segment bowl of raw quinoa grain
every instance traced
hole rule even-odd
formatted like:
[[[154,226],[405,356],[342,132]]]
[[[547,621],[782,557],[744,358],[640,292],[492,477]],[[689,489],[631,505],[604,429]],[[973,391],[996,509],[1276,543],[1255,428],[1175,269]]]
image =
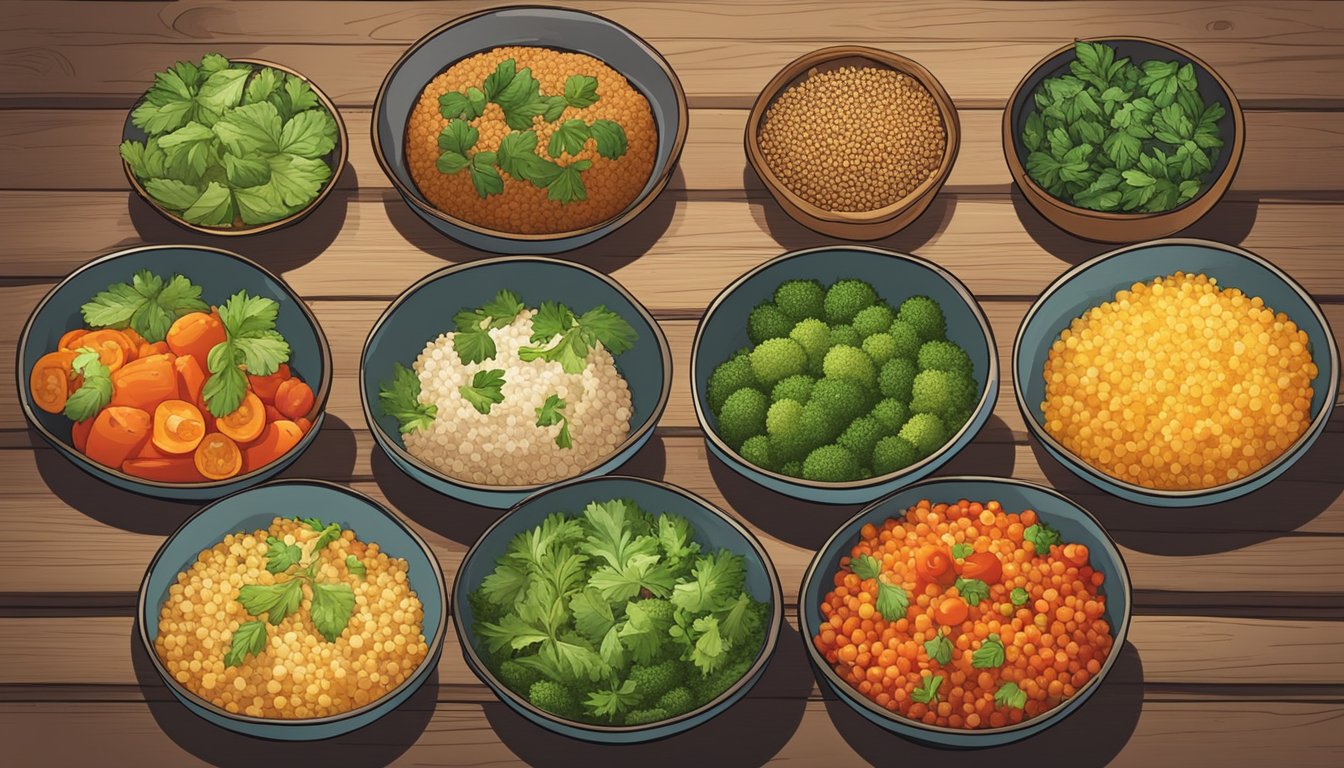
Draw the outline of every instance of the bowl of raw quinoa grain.
[[[332,483],[313,480],[281,480],[248,489],[205,506],[168,537],[151,562],[139,590],[137,631],[143,648],[168,689],[190,711],[216,725],[249,736],[290,741],[327,739],[356,730],[392,712],[420,688],[436,667],[447,627],[448,603],[443,574],[429,546],[394,514],[362,494]]]
[[[1324,430],[1337,403],[1340,373],[1338,345],[1323,311],[1305,289],[1268,260],[1238,247],[1196,239],[1165,239],[1122,248],[1097,257],[1066,272],[1044,291],[1024,317],[1013,347],[1013,391],[1028,428],[1052,456],[1078,476],[1109,493],[1133,502],[1166,507],[1189,507],[1220,503],[1251,493],[1280,476],[1308,450]]]
[[[936,78],[920,64],[903,56],[875,48],[846,45],[816,50],[797,59],[780,71],[759,94],[746,123],[745,146],[749,162],[769,192],[791,218],[820,233],[853,240],[874,240],[886,237],[910,224],[925,211],[950,174],[959,149],[959,122],[953,102]]]
[[[392,462],[414,479],[443,494],[477,505],[504,509],[545,486],[567,479],[605,474],[619,467],[647,442],[669,399],[672,369],[670,348],[656,321],[632,295],[610,277],[581,265],[542,256],[498,257],[443,269],[417,282],[393,302],[375,324],[362,350],[360,391],[364,413],[377,442]]]
[[[596,15],[566,9],[519,6],[468,14],[433,31],[410,47],[387,75],[376,98],[372,127],[375,153],[385,173],[415,213],[443,233],[472,247],[502,253],[557,253],[589,244],[627,223],[647,207],[668,182],[678,162],[687,129],[687,104],[678,78],[659,53],[632,32]]]

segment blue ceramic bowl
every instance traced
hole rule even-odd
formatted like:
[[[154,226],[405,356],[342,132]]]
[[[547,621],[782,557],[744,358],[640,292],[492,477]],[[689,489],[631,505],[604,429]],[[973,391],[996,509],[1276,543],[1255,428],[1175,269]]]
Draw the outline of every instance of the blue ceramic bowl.
[[[945,477],[920,482],[868,505],[841,527],[818,552],[805,573],[799,597],[799,627],[815,671],[839,698],[864,718],[893,733],[922,742],[957,748],[976,748],[997,746],[1027,738],[1063,720],[1092,696],[1113,667],[1126,638],[1132,610],[1132,595],[1128,571],[1117,547],[1093,516],[1054,490],[1011,479],[980,477]],[[849,555],[864,524],[881,525],[887,518],[899,517],[923,498],[936,503],[954,503],[963,499],[984,502],[997,499],[1009,513],[1033,509],[1042,521],[1059,531],[1064,542],[1086,544],[1092,567],[1106,576],[1102,592],[1106,599],[1104,617],[1112,630],[1113,648],[1100,670],[1074,696],[1056,708],[1015,725],[973,731],[928,725],[893,714],[860,694],[839,677],[811,641],[820,631],[821,618],[820,605],[833,586],[833,576],[840,568],[840,558]]]
[[[602,304],[624,318],[638,334],[633,348],[615,358],[617,367],[626,380],[632,395],[631,429],[627,438],[608,458],[584,471],[580,478],[609,473],[624,463],[648,441],[666,406],[670,392],[672,361],[667,339],[649,312],[625,289],[608,276],[581,265],[544,257],[500,257],[446,268],[421,279],[390,304],[371,330],[361,357],[360,392],[364,415],[379,446],[402,471],[437,492],[477,505],[504,510],[545,485],[508,486],[479,484],[453,478],[414,457],[406,450],[395,419],[384,414],[379,403],[379,386],[391,378],[396,361],[409,368],[430,340],[452,329],[452,316],[463,308],[478,307],[505,287],[517,293],[526,306],[535,308],[545,301],[560,301],[580,312]]]
[[[454,624],[468,667],[510,708],[534,724],[565,736],[598,743],[625,744],[656,740],[697,727],[728,709],[748,692],[760,678],[776,647],[783,616],[781,588],[771,560],[756,537],[731,517],[694,494],[666,483],[628,476],[609,476],[568,481],[551,487],[525,499],[488,528],[466,555],[453,584]],[[754,599],[771,604],[772,612],[763,647],[745,676],[714,700],[697,709],[674,718],[639,726],[604,726],[568,720],[540,710],[499,681],[482,660],[475,647],[469,594],[481,585],[516,535],[537,526],[551,513],[578,515],[590,502],[629,498],[649,513],[674,513],[687,519],[694,529],[694,537],[703,550],[726,549],[745,558],[746,589]]]
[[[395,515],[367,497],[340,485],[314,480],[281,480],[253,488],[209,504],[192,516],[166,540],[151,562],[140,588],[138,602],[138,631],[142,646],[169,690],[193,713],[218,726],[250,736],[287,741],[303,741],[331,738],[360,728],[384,716],[408,699],[433,673],[441,653],[448,617],[447,591],[439,564],[426,543]],[[265,528],[281,513],[316,517],[354,531],[361,541],[377,544],[388,556],[407,560],[411,584],[423,606],[423,631],[429,652],[414,673],[392,692],[356,710],[327,717],[289,720],[267,719],[226,712],[184,688],[165,668],[155,650],[160,609],[179,573],[194,563],[199,553],[219,543],[227,534]]]
[[[696,331],[691,358],[693,398],[697,419],[704,430],[709,451],[742,476],[773,491],[814,502],[834,504],[863,504],[929,475],[969,444],[991,415],[998,393],[998,357],[991,327],[971,292],[947,270],[915,256],[863,246],[828,246],[786,253],[737,278],[711,303]],[[834,484],[810,481],[756,467],[746,461],[717,435],[715,418],[707,403],[707,382],[714,369],[741,348],[751,345],[746,332],[747,316],[756,305],[771,298],[778,284],[791,279],[815,279],[827,285],[843,278],[859,278],[872,284],[881,298],[894,308],[911,295],[928,295],[940,304],[947,319],[947,338],[959,344],[971,358],[981,395],[970,419],[940,450],[901,471],[861,481]]]
[[[1283,473],[1308,450],[1324,429],[1334,409],[1340,376],[1338,347],[1323,311],[1305,290],[1274,264],[1250,252],[1230,245],[1194,239],[1166,239],[1122,248],[1102,255],[1069,270],[1048,287],[1027,312],[1015,338],[1013,353],[1014,392],[1030,432],[1043,444],[1049,454],[1075,474],[1108,493],[1133,502],[1165,507],[1192,507],[1224,502],[1255,491]],[[1311,408],[1312,421],[1303,435],[1276,460],[1239,481],[1201,490],[1171,491],[1150,489],[1110,477],[1083,461],[1044,431],[1042,406],[1045,384],[1042,372],[1051,346],[1072,320],[1137,282],[1144,282],[1179,271],[1208,274],[1224,287],[1240,289],[1290,317],[1308,336],[1311,353],[1318,368]]]
[[[248,259],[224,250],[192,245],[141,246],[98,257],[71,273],[44,297],[27,321],[20,337],[17,356],[18,398],[29,424],[66,458],[86,472],[119,488],[157,497],[181,500],[212,500],[260,483],[285,469],[313,442],[320,428],[332,380],[330,348],[324,335],[310,309],[282,279]],[[79,307],[112,284],[129,281],[138,269],[146,269],[165,278],[180,273],[203,288],[201,299],[216,306],[240,290],[274,299],[280,304],[276,327],[293,349],[289,368],[314,390],[313,426],[296,447],[269,465],[225,480],[193,483],[167,483],[138,478],[88,459],[71,445],[71,423],[63,414],[50,414],[36,407],[29,392],[29,372],[43,354],[55,350],[64,332],[84,325]]]
[[[688,117],[686,98],[677,76],[659,53],[632,32],[600,16],[575,10],[530,6],[512,6],[465,15],[433,31],[412,45],[390,70],[376,96],[372,121],[372,140],[379,165],[414,212],[440,232],[471,247],[504,254],[553,254],[585,246],[618,229],[641,213],[666,186],[677,166],[687,133]],[[425,86],[448,67],[472,54],[512,45],[546,47],[585,54],[599,59],[623,75],[649,102],[658,135],[654,166],[644,187],[623,211],[605,222],[573,231],[536,235],[505,232],[475,225],[439,210],[420,193],[406,165],[405,136],[408,119]]]

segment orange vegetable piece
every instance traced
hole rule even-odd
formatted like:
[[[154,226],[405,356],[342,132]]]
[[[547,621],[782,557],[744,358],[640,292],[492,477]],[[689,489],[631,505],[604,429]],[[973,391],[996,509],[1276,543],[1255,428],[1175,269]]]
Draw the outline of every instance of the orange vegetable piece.
[[[94,424],[95,418],[91,418],[80,422],[75,422],[72,426],[71,437],[72,443],[77,450],[82,453],[86,452],[87,441]]]
[[[145,357],[156,354],[166,354],[171,353],[171,350],[165,341],[151,343],[143,343],[139,348],[139,357]]]
[[[966,602],[960,597],[947,597],[940,602],[934,612],[934,619],[942,626],[956,626],[965,622],[969,615],[969,608]]]
[[[158,405],[155,410],[152,443],[158,449],[169,454],[183,454],[192,453],[205,436],[205,424],[200,410],[192,403],[181,400],[166,400]]]
[[[287,364],[282,363],[275,372],[268,376],[262,376],[248,375],[249,387],[265,404],[274,405],[276,392],[282,383],[293,377]]]
[[[135,358],[137,349],[124,334],[117,330],[111,329],[104,329],[90,332],[79,338],[79,348],[92,348],[99,354],[100,362],[114,372],[123,366],[126,362]]]
[[[278,459],[294,447],[302,439],[304,432],[296,422],[285,420],[278,420],[267,425],[260,438],[244,448],[244,468],[249,472],[256,470]]]
[[[305,435],[312,429],[312,422],[308,419],[302,417],[294,421],[302,430]]]
[[[170,355],[158,354],[132,361],[113,373],[111,377],[114,390],[111,405],[135,407],[151,413],[159,403],[171,399],[181,399],[176,370]]]
[[[63,350],[73,350],[78,348],[76,343],[84,336],[88,333],[88,330],[81,328],[76,328],[65,333],[60,339],[58,343],[58,349]]]
[[[291,419],[295,419],[308,416],[313,407],[315,399],[312,389],[304,382],[296,378],[292,378],[282,383],[277,390],[275,400],[275,406],[280,413]]]
[[[917,578],[926,583],[936,583],[946,586],[955,582],[956,577],[953,558],[946,547],[938,547],[928,546],[920,549],[916,554],[915,564]]]
[[[226,479],[239,473],[242,468],[242,454],[236,443],[223,433],[209,433],[197,447],[194,454],[194,466],[205,477],[212,480]]]
[[[43,355],[35,364],[30,375],[30,391],[35,404],[45,412],[56,414],[62,412],[70,393],[70,385],[75,376],[71,366],[77,353],[71,350],[61,350]]]
[[[267,423],[286,419],[279,411],[273,405],[267,404],[264,409],[266,416]]]
[[[91,459],[108,467],[119,468],[129,458],[135,455],[148,440],[151,432],[151,421],[149,413],[141,409],[122,406],[109,406],[99,413],[95,419],[87,440],[85,454]]]
[[[255,393],[248,392],[243,401],[235,411],[217,419],[216,424],[218,431],[237,442],[246,443],[256,439],[260,436],[266,424],[265,407]]]
[[[132,328],[128,326],[127,328],[119,329],[121,334],[127,339],[134,348],[138,348],[149,342]]]
[[[180,483],[202,482],[206,479],[197,468],[191,455],[165,458],[140,458],[130,459],[122,463],[122,471],[130,475],[159,482]]]
[[[166,453],[158,448],[154,445],[152,429],[151,427],[151,439],[146,442],[132,458],[153,459],[163,459],[174,458],[175,454]]]
[[[969,579],[977,579],[983,581],[987,584],[993,584],[999,582],[1002,576],[1002,564],[997,555],[991,552],[978,552],[965,557],[962,568],[962,576]]]
[[[200,312],[192,312],[180,317],[172,324],[166,338],[166,342],[172,352],[180,356],[192,355],[204,364],[211,349],[226,340],[226,332],[217,315]]]
[[[178,356],[172,361],[178,377],[181,398],[195,404],[198,408],[203,409],[202,391],[206,378],[206,373],[200,361],[193,356]]]

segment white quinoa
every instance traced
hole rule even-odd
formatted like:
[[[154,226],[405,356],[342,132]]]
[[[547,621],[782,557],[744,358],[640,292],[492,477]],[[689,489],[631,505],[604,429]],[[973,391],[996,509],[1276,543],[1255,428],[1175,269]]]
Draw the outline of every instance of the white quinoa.
[[[482,485],[533,485],[574,477],[612,454],[628,435],[632,408],[631,394],[610,353],[599,343],[589,351],[583,372],[567,375],[559,363],[539,360],[524,363],[517,354],[520,347],[535,346],[530,340],[534,310],[525,308],[510,325],[488,331],[496,346],[496,355],[480,363],[463,364],[453,348],[454,332],[444,333],[429,342],[412,366],[421,383],[420,401],[438,407],[432,427],[404,434],[405,447],[412,455],[450,477]],[[480,413],[461,394],[460,387],[470,384],[477,370],[504,370],[503,402],[492,405],[489,415]],[[555,443],[562,426],[537,427],[537,411],[552,393],[563,399],[573,447],[563,449]]]

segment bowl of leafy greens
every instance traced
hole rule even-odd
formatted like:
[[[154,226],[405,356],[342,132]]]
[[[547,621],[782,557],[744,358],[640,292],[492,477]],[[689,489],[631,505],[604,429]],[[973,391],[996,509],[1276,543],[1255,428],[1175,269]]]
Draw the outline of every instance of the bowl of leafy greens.
[[[1003,147],[1011,174],[1028,202],[1053,224],[1076,236],[1104,242],[1129,242],[1164,237],[1189,226],[1209,212],[1230,187],[1241,158],[1245,136],[1242,109],[1230,86],[1209,66],[1189,52],[1163,42],[1138,37],[1107,37],[1078,40],[1051,53],[1024,77],[1011,96],[1003,121]]]
[[[197,63],[182,61],[155,75],[155,81],[128,114],[119,148],[127,178],[137,194],[162,215],[190,230],[218,235],[248,235],[273,230],[299,221],[320,204],[334,188],[348,157],[348,136],[340,114],[328,96],[303,75],[278,64],[257,59],[228,59],[218,54],[207,54]]]
[[[634,743],[666,737],[702,725],[740,700],[760,677],[775,649],[782,623],[781,587],[767,553],[749,530],[705,500],[671,485],[634,477],[610,476],[566,482],[535,494],[510,510],[482,535],[467,554],[454,582],[454,622],[468,667],[512,709],[538,726],[574,738],[603,743]]]

